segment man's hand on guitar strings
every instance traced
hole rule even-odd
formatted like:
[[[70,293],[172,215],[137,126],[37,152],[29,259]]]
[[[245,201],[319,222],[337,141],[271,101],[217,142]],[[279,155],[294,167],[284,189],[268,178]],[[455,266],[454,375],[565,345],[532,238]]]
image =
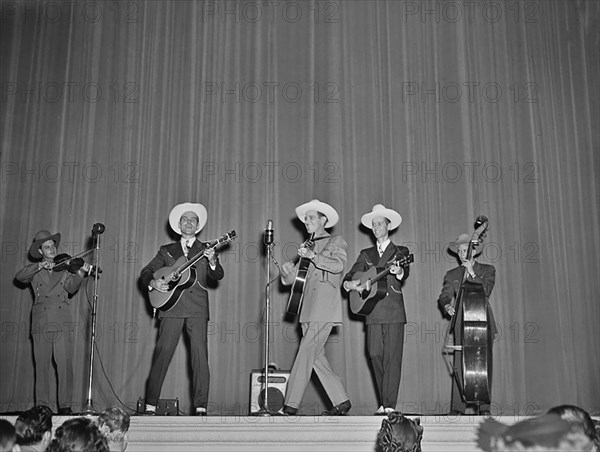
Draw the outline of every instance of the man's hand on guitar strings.
[[[294,262],[288,261],[281,266],[281,272],[284,278],[286,278],[294,274],[295,266]]]
[[[353,280],[349,281],[345,281],[343,285],[344,289],[348,292],[352,291],[353,290],[359,291],[360,281],[361,280]]]
[[[298,250],[298,255],[304,258],[307,258],[311,260],[315,258],[316,254],[313,250],[311,250],[308,248],[304,247],[300,247]]]
[[[208,248],[204,250],[204,254],[207,258],[210,264],[214,266],[216,266],[217,261],[216,257],[216,253],[214,248]]]
[[[158,280],[154,279],[150,281],[150,286],[154,289],[158,291],[163,293],[168,292],[169,288],[168,284],[167,284],[163,278],[158,279]]]

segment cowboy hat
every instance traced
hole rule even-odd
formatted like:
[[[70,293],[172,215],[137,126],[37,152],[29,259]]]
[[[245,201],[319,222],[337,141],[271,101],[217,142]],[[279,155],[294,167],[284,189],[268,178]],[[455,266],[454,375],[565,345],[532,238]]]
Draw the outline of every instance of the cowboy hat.
[[[399,213],[391,209],[387,208],[381,204],[376,204],[369,213],[363,215],[361,219],[361,223],[366,227],[372,229],[372,222],[374,218],[379,217],[383,217],[389,220],[388,230],[392,230],[398,227],[402,223],[402,218]]]
[[[48,240],[53,240],[57,248],[59,244],[61,239],[61,234],[57,233],[52,235],[49,231],[45,230],[41,230],[36,233],[32,243],[29,250],[29,255],[34,259],[39,259],[43,256],[40,251],[41,246]]]
[[[461,244],[468,244],[471,239],[469,235],[465,233],[461,233],[457,239],[449,244],[448,249],[454,254],[458,255],[458,249]],[[483,249],[483,244],[479,241],[473,248],[473,256],[480,254]]]
[[[201,203],[182,203],[173,207],[169,215],[169,223],[174,232],[180,235],[182,234],[179,224],[182,215],[186,212],[194,212],[198,218],[198,225],[195,234],[197,234],[205,225],[207,221],[207,210]]]
[[[324,227],[329,228],[333,227],[339,220],[339,216],[336,210],[330,205],[320,201],[318,199],[314,199],[310,201],[297,207],[296,207],[295,211],[298,218],[303,222],[307,211],[313,210],[321,213],[327,217],[327,221]]]

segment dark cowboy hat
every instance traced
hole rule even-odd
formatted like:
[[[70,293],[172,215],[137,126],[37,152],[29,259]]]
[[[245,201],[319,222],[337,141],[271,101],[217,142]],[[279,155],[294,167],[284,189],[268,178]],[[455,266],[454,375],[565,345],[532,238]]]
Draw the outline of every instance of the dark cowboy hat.
[[[46,230],[41,230],[36,233],[34,238],[29,250],[29,255],[34,259],[40,259],[42,256],[40,250],[39,250],[44,242],[50,240],[54,241],[57,248],[61,239],[61,233],[52,234]]]

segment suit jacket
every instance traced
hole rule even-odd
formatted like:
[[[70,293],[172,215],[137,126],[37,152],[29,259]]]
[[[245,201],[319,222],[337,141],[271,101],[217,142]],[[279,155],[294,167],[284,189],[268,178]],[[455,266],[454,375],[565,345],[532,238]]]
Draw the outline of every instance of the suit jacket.
[[[402,280],[397,280],[396,275],[388,274],[385,281],[387,284],[387,295],[376,304],[372,312],[365,319],[366,324],[406,323],[406,314],[402,291],[403,281],[407,279],[409,275],[409,266],[405,266]],[[393,242],[390,242],[380,259],[380,257],[376,246],[361,250],[356,262],[343,279],[345,281],[353,280],[356,273],[367,271],[374,266],[381,268],[391,264],[395,259],[410,255],[408,247],[395,245]],[[384,283],[383,279],[380,283]]]
[[[211,269],[207,258],[203,257],[192,266],[196,272],[196,282],[191,286],[182,292],[181,297],[175,305],[168,311],[159,311],[159,318],[180,318],[195,317],[202,318],[208,321],[209,317],[209,307],[207,287],[207,278],[217,281],[224,277],[224,271],[218,260],[215,270]],[[154,273],[160,268],[173,266],[178,259],[184,256],[183,250],[179,241],[167,245],[161,246],[156,256],[141,270],[141,281],[145,286],[149,286],[150,282],[154,277]],[[192,258],[206,248],[206,244],[199,241],[195,240],[189,252],[188,257]]]
[[[490,323],[492,338],[496,335],[497,330],[492,310],[489,304],[489,297],[493,289],[495,282],[495,267],[488,264],[483,264],[475,261],[473,269],[477,276],[471,282],[483,285],[483,288],[486,299],[486,307],[488,320]],[[444,277],[443,288],[438,300],[439,306],[445,311],[445,306],[451,303],[458,294],[463,276],[465,270],[463,266],[458,266],[448,271]],[[462,302],[461,304],[461,310],[455,314],[460,320],[462,313]]]
[[[65,322],[72,322],[72,311],[70,307],[70,303],[69,294],[73,294],[78,290],[81,285],[83,278],[77,274],[71,274],[65,270],[56,272],[45,269],[39,270],[38,264],[34,263],[26,266],[17,273],[15,278],[22,283],[31,283],[34,293],[35,298],[32,310],[32,332],[35,333],[46,324],[53,322],[63,327]]]
[[[347,242],[340,236],[325,236],[328,238],[317,239],[313,250],[316,254],[308,269],[305,283],[303,299],[299,322],[325,322],[342,323],[342,301],[340,288],[343,270],[347,260],[346,251]],[[287,285],[292,284],[295,278],[295,273],[287,279],[283,279],[283,283]]]

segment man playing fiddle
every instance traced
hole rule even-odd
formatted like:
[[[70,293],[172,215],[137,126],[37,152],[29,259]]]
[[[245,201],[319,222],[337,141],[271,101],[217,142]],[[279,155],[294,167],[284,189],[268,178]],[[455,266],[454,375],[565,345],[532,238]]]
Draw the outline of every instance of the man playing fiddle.
[[[462,323],[463,303],[461,303],[457,312],[454,301],[459,294],[461,286],[467,281],[476,284],[481,285],[485,296],[486,311],[491,333],[489,338],[490,344],[488,348],[488,362],[492,362],[492,349],[491,344],[496,334],[496,327],[492,311],[488,301],[495,283],[495,266],[478,262],[474,258],[483,251],[480,241],[469,251],[470,241],[469,235],[465,233],[460,235],[457,239],[449,244],[448,251],[456,257],[460,265],[450,270],[445,274],[441,293],[438,299],[438,303],[443,312],[451,317],[457,315],[455,327],[453,332],[455,343],[462,337]],[[467,406],[463,399],[455,377],[452,387],[451,414],[464,414]],[[458,381],[463,381],[462,351],[456,350],[454,354],[454,367],[458,374]],[[489,414],[490,403],[482,403],[479,407],[479,414]],[[489,378],[491,382],[491,374]]]
[[[73,371],[71,358],[72,346],[71,328],[75,325],[75,315],[71,307],[69,297],[77,291],[91,267],[86,262],[72,274],[64,266],[58,267],[55,261],[61,237],[60,232],[52,235],[49,231],[43,230],[37,233],[29,250],[29,256],[37,262],[25,266],[15,276],[18,281],[31,284],[35,296],[32,312],[32,333],[36,379],[35,387],[36,405],[56,406],[50,375],[54,372],[53,363],[54,358],[58,383],[58,415],[72,415],[73,397]]]

